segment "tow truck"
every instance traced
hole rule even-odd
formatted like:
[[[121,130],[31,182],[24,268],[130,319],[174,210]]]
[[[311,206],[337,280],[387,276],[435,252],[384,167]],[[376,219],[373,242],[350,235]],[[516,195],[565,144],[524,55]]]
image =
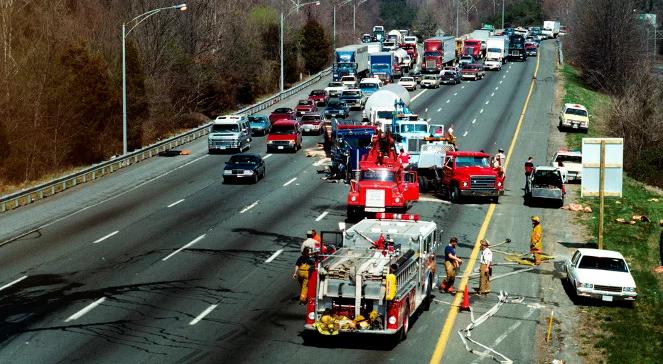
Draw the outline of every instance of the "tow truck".
[[[368,153],[373,135],[376,133],[377,128],[373,126],[344,124],[338,126],[334,136],[333,144],[330,151],[331,157],[331,165],[330,170],[332,175],[349,182],[352,177],[352,172],[358,169],[360,159]]]
[[[360,160],[356,178],[350,181],[350,188],[347,198],[347,214],[348,220],[356,220],[364,216],[368,213],[389,212],[406,212],[410,204],[419,200],[419,186],[416,172],[406,171],[397,156],[394,140],[390,132],[382,133],[381,132],[372,137],[371,147],[367,155]]]
[[[491,156],[483,152],[469,151],[451,151],[445,153],[444,162],[437,184],[440,188],[440,192],[445,193],[450,201],[457,203],[464,197],[474,196],[479,197],[487,197],[491,199],[493,203],[498,203],[500,196],[504,194],[504,174],[500,167],[492,167],[490,162]]]
[[[430,305],[435,268],[435,256],[440,236],[435,221],[420,221],[419,215],[379,213],[375,219],[364,219],[343,232],[321,232],[322,241],[328,245],[333,238],[337,249],[331,254],[320,257],[309,275],[304,336],[305,340],[346,333],[387,335],[395,341],[405,339],[410,328],[410,317],[420,309],[427,310]]]

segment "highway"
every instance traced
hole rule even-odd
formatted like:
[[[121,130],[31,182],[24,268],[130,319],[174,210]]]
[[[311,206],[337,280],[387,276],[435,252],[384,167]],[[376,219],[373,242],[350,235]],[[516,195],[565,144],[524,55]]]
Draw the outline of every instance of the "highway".
[[[255,185],[222,185],[221,172],[228,155],[208,155],[205,138],[186,145],[192,155],[147,160],[89,185],[82,186],[0,216],[0,242],[29,231],[33,232],[0,247],[0,305],[5,315],[1,330],[0,357],[10,363],[75,362],[271,363],[294,362],[429,362],[434,352],[443,353],[443,362],[468,364],[479,357],[464,350],[455,331],[469,322],[469,314],[459,314],[449,338],[440,335],[451,307],[452,295],[437,293],[430,311],[419,314],[406,341],[394,347],[385,345],[380,338],[337,337],[304,346],[301,334],[305,309],[296,303],[297,285],[290,276],[306,230],[336,230],[345,217],[346,184],[327,182],[318,171],[324,167],[319,156],[306,157],[306,150],[314,150],[320,138],[305,135],[304,150],[294,154],[265,154],[264,137],[255,137],[250,150],[266,157],[267,177]],[[501,72],[489,72],[486,79],[412,93],[411,109],[447,126],[453,124],[461,149],[494,151],[511,145],[537,62],[531,57],[527,63],[508,63]],[[511,236],[515,249],[526,250],[530,215],[538,211],[522,206],[522,165],[528,154],[545,163],[548,127],[538,124],[550,113],[554,87],[555,43],[543,42],[538,74],[507,173],[506,194],[495,208],[485,236],[494,243]],[[442,248],[452,235],[460,238],[459,254],[467,263],[490,204],[477,203],[451,204],[429,193],[410,210],[438,223],[443,232]],[[539,313],[524,304],[505,305],[490,328],[476,334],[476,338],[500,347],[503,354],[520,362],[532,362],[533,333]],[[493,292],[502,289],[535,303],[539,288],[537,272],[527,272],[493,282]],[[473,300],[476,315],[496,302],[496,295]],[[298,97],[294,97],[273,107],[294,106]],[[495,275],[510,272],[511,268],[496,266]],[[301,98],[314,88],[322,88],[326,81],[302,92]],[[444,272],[440,248],[438,272]]]

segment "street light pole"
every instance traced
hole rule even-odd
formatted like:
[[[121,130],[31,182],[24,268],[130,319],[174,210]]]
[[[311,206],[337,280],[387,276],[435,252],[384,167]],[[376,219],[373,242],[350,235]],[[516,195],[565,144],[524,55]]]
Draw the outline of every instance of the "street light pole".
[[[501,29],[504,30],[504,25],[505,7],[505,0],[503,0],[502,3],[502,15],[501,20],[502,24]]]
[[[182,4],[154,9],[148,11],[142,14],[137,16],[128,22],[122,24],[122,114],[123,122],[122,126],[123,130],[123,155],[126,155],[128,151],[127,140],[127,126],[126,79],[126,37],[141,23],[150,17],[164,10],[176,9],[182,11],[186,11],[188,6],[184,3]],[[125,26],[129,23],[134,25],[127,31]]]
[[[284,89],[284,33],[284,15],[283,11],[281,11],[280,18],[280,38],[279,36],[280,49],[280,93],[283,93]]]

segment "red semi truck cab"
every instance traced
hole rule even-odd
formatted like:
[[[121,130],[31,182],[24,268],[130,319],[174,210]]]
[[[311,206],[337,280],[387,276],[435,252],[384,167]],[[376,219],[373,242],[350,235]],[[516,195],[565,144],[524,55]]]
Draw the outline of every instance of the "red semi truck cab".
[[[447,192],[449,199],[453,202],[459,202],[462,198],[467,196],[488,197],[496,204],[500,197],[504,192],[504,175],[501,168],[495,168],[491,166],[491,156],[487,153],[467,151],[454,151],[446,153],[444,164],[440,178],[440,186]]]
[[[400,43],[400,48],[404,49],[408,54],[412,60],[412,64],[416,64],[418,56],[416,45],[417,44],[409,43],[402,43],[401,45]]]
[[[380,212],[405,212],[411,204],[419,199],[419,185],[416,171],[405,171],[397,156],[393,141],[386,148],[380,149],[380,136],[374,136],[370,151],[359,163],[359,170],[355,179],[351,180],[350,188],[347,198],[347,215],[350,220],[360,219],[368,213],[372,214]],[[386,140],[391,140],[388,135]]]
[[[443,44],[442,40],[436,39],[425,39],[423,45],[424,43],[424,56],[421,67],[423,72],[432,73],[441,71],[443,66],[443,54],[442,56],[443,48],[442,50]]]
[[[476,59],[482,58],[481,46],[481,42],[480,40],[472,39],[467,39],[464,41],[463,50],[463,54],[466,55],[470,55],[474,57]]]

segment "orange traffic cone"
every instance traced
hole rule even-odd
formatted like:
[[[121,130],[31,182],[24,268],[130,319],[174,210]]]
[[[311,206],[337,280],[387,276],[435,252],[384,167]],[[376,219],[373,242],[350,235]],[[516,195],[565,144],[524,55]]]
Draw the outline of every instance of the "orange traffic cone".
[[[466,284],[465,287],[463,295],[463,299],[462,303],[459,308],[459,311],[468,311],[470,310],[469,297],[469,287],[468,289],[469,284]]]

